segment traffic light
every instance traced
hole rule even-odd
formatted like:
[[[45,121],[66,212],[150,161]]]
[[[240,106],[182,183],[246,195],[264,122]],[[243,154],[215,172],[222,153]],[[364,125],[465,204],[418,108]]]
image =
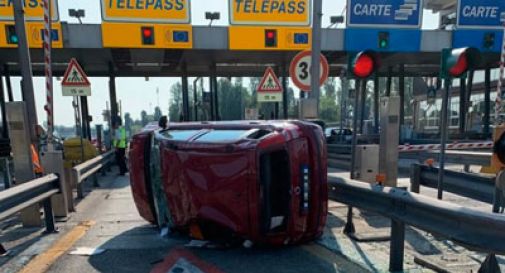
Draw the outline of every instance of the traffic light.
[[[441,77],[442,79],[460,78],[465,77],[469,70],[474,70],[478,64],[479,54],[478,50],[474,48],[466,48],[448,49],[444,49],[442,52]]]
[[[269,29],[265,30],[265,47],[266,47],[270,48],[277,47],[277,31],[275,30],[274,30]]]
[[[185,43],[189,42],[189,35],[188,31],[173,31],[173,41],[177,43]]]
[[[389,32],[386,32],[382,31],[378,33],[378,48],[382,49],[386,49],[389,48]]]
[[[142,44],[145,45],[153,45],[155,44],[154,33],[154,27],[141,27],[141,32]]]
[[[15,26],[13,25],[6,25],[5,28],[7,43],[8,44],[17,44],[19,43],[19,39],[15,29]]]
[[[495,33],[493,32],[488,32],[484,34],[483,44],[483,48],[487,49],[489,50],[494,48],[495,44]]]
[[[378,59],[376,55],[373,51],[363,51],[349,57],[348,70],[357,78],[361,79],[365,79],[371,76],[376,70],[379,66]]]

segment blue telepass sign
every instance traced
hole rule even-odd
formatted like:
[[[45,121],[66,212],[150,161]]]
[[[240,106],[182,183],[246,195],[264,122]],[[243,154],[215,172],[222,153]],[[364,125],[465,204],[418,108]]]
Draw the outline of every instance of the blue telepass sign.
[[[422,23],[423,4],[423,0],[347,0],[347,26],[352,27],[380,27],[403,28],[420,28]]]
[[[458,28],[501,28],[505,23],[505,0],[458,0]]]

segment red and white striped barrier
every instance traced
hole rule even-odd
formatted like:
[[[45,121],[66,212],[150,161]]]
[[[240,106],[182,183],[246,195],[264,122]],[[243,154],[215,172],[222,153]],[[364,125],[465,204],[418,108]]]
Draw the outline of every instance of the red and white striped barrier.
[[[455,150],[478,149],[489,149],[494,147],[494,143],[490,141],[488,142],[466,143],[457,143],[447,144],[446,147],[447,150]],[[442,146],[439,144],[427,144],[423,145],[399,145],[399,152],[415,152],[420,151],[439,150]]]
[[[50,0],[43,0],[44,14],[44,22],[45,26],[44,31],[44,44],[43,42],[44,50],[45,69],[46,89],[46,102],[45,109],[47,113],[47,144],[52,143],[54,123],[53,108],[53,92],[52,69],[51,51],[52,43],[51,18],[51,14]]]

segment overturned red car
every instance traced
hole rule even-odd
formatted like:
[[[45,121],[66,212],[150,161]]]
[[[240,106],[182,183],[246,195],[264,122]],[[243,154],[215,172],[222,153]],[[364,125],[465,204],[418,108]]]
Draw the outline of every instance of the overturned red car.
[[[148,221],[159,226],[168,225],[173,229],[194,234],[196,229],[199,237],[210,238],[248,240],[258,244],[279,245],[300,243],[312,240],[321,235],[326,222],[328,198],[327,189],[326,145],[322,128],[315,124],[299,121],[286,121],[250,122],[240,122],[190,123],[172,124],[165,130],[146,130],[134,136],[130,145],[130,177],[133,196],[140,215]]]

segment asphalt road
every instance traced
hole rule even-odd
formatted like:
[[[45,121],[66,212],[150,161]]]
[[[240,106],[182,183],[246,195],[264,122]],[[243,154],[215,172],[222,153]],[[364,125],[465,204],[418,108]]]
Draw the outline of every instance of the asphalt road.
[[[183,247],[189,242],[189,238],[179,235],[161,236],[157,230],[138,216],[131,194],[128,177],[110,176],[100,180],[101,187],[92,191],[77,207],[77,213],[73,214],[68,222],[60,225],[61,231],[44,250],[40,251],[39,255],[24,267],[24,272],[44,271],[56,273],[125,272],[171,272],[175,273],[190,272],[211,272],[244,273],[253,272],[266,273],[277,272],[281,273],[302,272],[313,273],[336,272],[365,272],[367,271],[317,244],[276,249],[240,248],[221,250],[199,249]],[[92,256],[74,255],[70,252],[84,248],[97,248],[106,251]]]

